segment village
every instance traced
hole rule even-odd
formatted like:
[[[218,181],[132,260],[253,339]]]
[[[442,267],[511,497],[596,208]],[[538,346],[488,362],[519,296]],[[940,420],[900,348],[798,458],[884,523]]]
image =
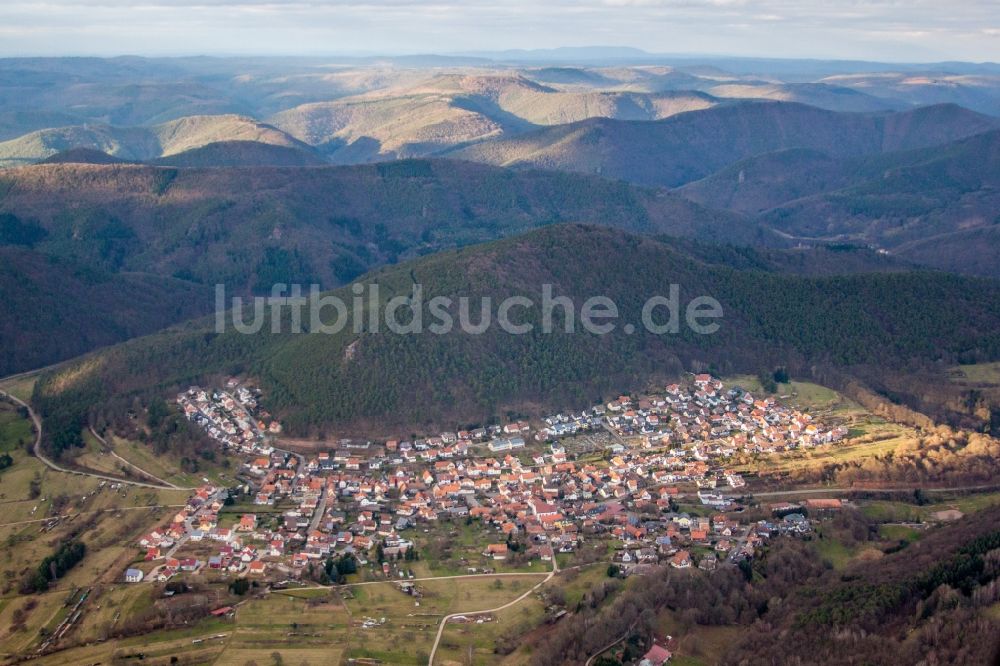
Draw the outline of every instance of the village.
[[[770,396],[762,398],[703,373],[655,394],[617,399],[576,413],[550,415],[535,423],[519,421],[467,431],[445,432],[411,441],[389,440],[381,443],[341,440],[334,450],[306,456],[274,447],[281,425],[257,406],[257,391],[230,379],[225,391],[192,387],[176,397],[184,414],[230,452],[244,457],[242,484],[236,488],[200,487],[169,523],[147,533],[137,544],[146,550],[147,571],[130,567],[125,581],[167,580],[176,575],[206,571],[235,576],[286,580],[312,576],[329,561],[348,558],[384,579],[413,578],[406,564],[420,557],[422,536],[432,534],[443,524],[464,523],[478,530],[478,558],[462,557],[469,572],[547,564],[557,557],[569,558],[584,543],[606,543],[608,558],[620,576],[640,574],[656,565],[710,569],[749,558],[773,534],[809,531],[809,521],[792,506],[778,506],[773,520],[739,521],[742,477],[726,465],[738,453],[777,453],[839,441],[848,432],[842,427],[828,428]],[[816,509],[836,509],[840,500],[813,500]]]

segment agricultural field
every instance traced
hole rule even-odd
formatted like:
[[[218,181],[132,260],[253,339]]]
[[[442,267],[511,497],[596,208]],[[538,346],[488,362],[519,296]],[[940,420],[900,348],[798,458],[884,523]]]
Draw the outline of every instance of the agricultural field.
[[[0,453],[11,453],[15,451],[22,451],[35,440],[30,420],[23,418],[16,406],[4,401],[0,401]]]
[[[914,436],[914,430],[910,427],[889,422],[872,414],[852,400],[829,388],[811,383],[793,381],[785,384],[778,384],[776,395],[781,403],[808,413],[818,422],[828,426],[844,425],[848,430],[847,438],[841,442],[778,454],[747,457],[733,467],[734,471],[765,476],[849,462],[893,452],[900,443]],[[723,379],[725,386],[739,386],[755,394],[763,391],[759,378],[749,375],[740,375]]]
[[[949,369],[949,377],[954,382],[962,384],[970,384],[990,386],[1000,386],[1000,362],[988,363],[955,366]]]
[[[714,626],[694,625],[689,627],[672,611],[664,610],[657,617],[658,634],[676,638],[675,656],[671,661],[671,665],[692,666],[709,666],[718,662],[729,646],[739,639],[746,630],[743,626]]]
[[[546,573],[551,569],[551,564],[536,559],[520,564],[507,560],[493,560],[482,554],[490,543],[502,543],[506,539],[500,532],[484,528],[479,520],[467,523],[463,520],[441,522],[431,525],[424,525],[406,534],[413,539],[421,556],[421,561],[406,563],[406,568],[412,568],[416,577],[462,575],[487,570],[498,573],[512,573],[523,572]]]
[[[66,650],[42,659],[37,663],[57,665],[110,661],[113,657],[142,656],[142,664],[168,664],[173,656],[181,663],[199,663],[243,666],[252,660],[261,666],[276,663],[275,652],[285,664],[333,665],[350,658],[375,658],[386,664],[425,664],[441,619],[445,614],[499,606],[523,594],[538,582],[539,576],[513,576],[434,581],[416,581],[421,595],[417,600],[391,583],[376,583],[337,588],[305,588],[266,592],[238,603],[233,619],[205,619],[184,630],[151,632],[140,637],[110,640],[100,644]],[[79,626],[77,639],[100,640],[114,618],[148,607],[154,587],[143,584],[110,588],[95,600],[93,615]],[[475,643],[483,648],[476,650],[476,663],[494,663],[492,656],[494,633],[514,625],[531,627],[541,620],[544,608],[534,595],[497,616],[497,623],[479,634],[484,625],[476,625]],[[46,613],[57,617],[66,596],[50,593]],[[448,626],[446,638],[455,632],[456,646],[465,641],[464,625]]]
[[[845,416],[865,412],[861,406],[830,388],[808,382],[792,381],[788,383],[779,383],[775,394],[783,403],[802,410],[807,410],[813,413],[832,413]],[[739,386],[755,395],[766,395],[758,377],[751,375],[736,375],[721,379],[727,389],[735,386]]]
[[[1000,492],[969,494],[927,493],[929,501],[921,506],[911,502],[892,500],[867,500],[861,503],[861,511],[872,520],[888,523],[907,523],[940,522],[940,518],[935,515],[941,512],[958,511],[964,514],[972,513],[1000,503]]]
[[[199,471],[195,473],[186,472],[177,456],[169,452],[163,455],[157,455],[150,446],[131,440],[111,435],[110,440],[116,454],[145,471],[168,482],[183,488],[193,488],[207,482],[216,485],[233,484],[233,473],[228,466],[229,458],[224,457],[221,464],[199,459]]]
[[[879,456],[891,453],[903,442],[915,436],[915,430],[907,426],[886,422],[875,417],[864,424],[852,426],[852,436],[841,442],[818,446],[813,448],[768,455],[761,455],[733,467],[734,471],[764,475],[783,473],[835,464],[851,462],[874,456]]]
[[[186,501],[186,492],[120,486],[89,477],[55,471],[14,446],[10,453],[14,461],[12,466],[0,473],[0,509],[3,513],[0,525],[0,624],[4,649],[7,654],[21,654],[37,648],[44,632],[51,632],[69,612],[69,606],[82,589],[113,584],[138,553],[133,545],[136,536]],[[81,538],[87,549],[85,557],[44,592],[24,596],[18,593],[21,579],[32,572],[42,560],[72,538]],[[0,436],[5,444],[30,432],[29,422],[7,409],[0,411]]]

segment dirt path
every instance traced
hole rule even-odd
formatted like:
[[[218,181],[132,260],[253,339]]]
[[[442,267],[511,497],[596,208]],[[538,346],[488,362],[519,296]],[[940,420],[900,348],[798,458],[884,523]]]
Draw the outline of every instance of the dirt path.
[[[116,483],[154,489],[175,490],[175,486],[164,485],[128,480],[113,476],[67,468],[60,465],[45,457],[42,452],[41,443],[43,430],[41,420],[29,405],[15,396],[0,389],[0,395],[25,408],[34,424],[35,432],[35,440],[33,446],[34,456],[49,468],[63,473],[90,477]]]
[[[438,648],[446,626],[449,620],[458,616],[471,616],[499,612],[517,604],[529,596],[549,581],[559,572],[557,559],[553,554],[552,561],[552,570],[546,575],[544,579],[510,602],[494,608],[452,613],[442,618],[428,661],[428,666],[433,666],[436,654]]]
[[[111,455],[124,464],[138,472],[149,479],[174,489],[189,490],[193,490],[194,488],[178,486],[155,475],[145,470],[116,453],[112,445],[103,437],[97,433],[93,426],[88,426],[89,431],[97,440],[103,444]]]

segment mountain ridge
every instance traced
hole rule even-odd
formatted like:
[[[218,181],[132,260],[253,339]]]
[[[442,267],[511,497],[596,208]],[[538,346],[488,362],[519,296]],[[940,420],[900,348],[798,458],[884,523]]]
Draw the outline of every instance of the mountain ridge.
[[[367,274],[360,282],[380,285],[379,300],[410,294],[414,283],[422,285],[424,303],[436,296],[491,296],[494,304],[510,295],[527,295],[535,304],[519,311],[516,321],[537,326],[525,335],[508,335],[494,325],[478,336],[461,332],[397,334],[381,330],[355,333],[349,323],[334,334],[290,332],[287,312],[282,333],[273,334],[266,318],[259,334],[242,335],[230,328],[220,334],[213,320],[190,323],[95,354],[43,379],[35,395],[41,410],[51,414],[75,403],[78,416],[114,395],[161,394],[212,375],[246,374],[261,382],[268,409],[283,419],[291,433],[300,435],[372,429],[378,433],[423,423],[480,422],[503,411],[588,404],[602,394],[710,366],[723,373],[755,371],[782,365],[798,373],[851,372],[852,367],[931,367],[961,357],[988,360],[1000,354],[1000,287],[994,283],[929,272],[886,272],[820,277],[736,269],[710,264],[660,241],[593,226],[555,225],[488,244],[448,251]],[[557,313],[552,333],[540,329],[540,284],[552,284],[554,294],[568,296],[577,306],[592,295],[606,295],[619,307],[618,323],[637,322],[644,301],[678,283],[683,304],[698,295],[711,295],[721,303],[724,315],[718,333],[703,336],[682,325],[676,334],[655,335],[640,328],[631,336],[621,325],[607,335],[563,331],[564,315]],[[355,292],[345,286],[332,293],[349,302]],[[62,371],[75,378],[68,386],[59,378]],[[891,347],[881,343],[887,336],[895,340]]]
[[[513,138],[488,141],[451,152],[448,156],[504,166],[546,168],[598,174],[647,186],[677,187],[705,177],[737,161],[763,153],[792,148],[809,148],[844,157],[933,146],[1000,127],[1000,120],[948,104],[894,113],[852,114],[827,111],[795,103],[758,101],[720,106],[695,113],[684,113],[664,120],[641,123],[603,119],[591,119],[536,131]]]

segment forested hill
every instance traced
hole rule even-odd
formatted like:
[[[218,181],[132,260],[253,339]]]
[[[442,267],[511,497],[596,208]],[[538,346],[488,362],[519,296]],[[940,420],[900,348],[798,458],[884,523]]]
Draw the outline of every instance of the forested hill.
[[[512,172],[488,166],[452,161],[415,160],[350,167],[173,168],[132,165],[55,164],[0,170],[0,212],[44,229],[34,246],[41,252],[81,259],[110,270],[140,270],[207,283],[224,282],[232,288],[269,288],[275,274],[289,280],[318,282],[328,289],[345,283],[372,267],[448,248],[496,239],[555,222],[583,222],[639,231],[733,241],[753,239],[755,230],[730,213],[716,212],[678,196],[581,175],[538,172]]]
[[[902,542],[900,548],[880,559],[858,562],[841,572],[829,571],[817,581],[809,581],[790,590],[778,603],[763,603],[764,614],[727,653],[723,661],[727,666],[752,666],[778,663],[841,664],[933,663],[942,664],[996,664],[1000,658],[1000,641],[995,616],[1000,564],[1000,507],[992,506],[947,526],[932,530],[913,543]],[[795,583],[802,579],[803,566],[782,570],[770,566],[776,579]]]
[[[151,333],[177,322],[204,315],[211,311],[212,292],[210,287],[174,278],[138,273],[114,273],[69,259],[46,255],[27,248],[0,245],[0,307],[4,313],[0,320],[0,377],[24,369],[37,368],[134,337]]]
[[[220,283],[237,293],[265,293],[277,282],[317,283],[328,289],[343,284],[374,267],[447,248],[495,239],[559,221],[588,222],[639,231],[728,239],[749,238],[754,232],[732,213],[714,212],[677,196],[571,174],[513,173],[487,166],[447,161],[411,161],[358,167],[169,168],[134,165],[47,164],[0,171],[0,250],[20,251],[0,272],[0,294],[10,304],[0,334],[0,376],[42,366],[210,311],[213,285]],[[165,306],[151,312],[149,299],[134,297],[136,284],[152,285]],[[103,275],[99,293],[87,289],[79,276],[83,266],[90,275]],[[25,261],[24,252],[31,252],[37,259]]]
[[[1000,359],[1000,287],[992,282],[926,272],[887,272],[811,278],[757,269],[739,270],[704,261],[662,242],[605,228],[579,225],[557,225],[498,242],[445,252],[371,273],[364,283],[379,283],[381,300],[410,293],[414,282],[423,286],[424,324],[433,323],[426,305],[433,296],[471,296],[470,321],[480,322],[480,296],[492,296],[494,318],[499,301],[507,295],[527,295],[536,305],[514,309],[513,320],[536,325],[528,335],[510,335],[494,325],[479,336],[458,331],[401,335],[384,331],[354,334],[350,324],[336,334],[270,334],[214,333],[212,321],[190,324],[102,351],[49,375],[39,383],[34,401],[45,415],[72,429],[93,409],[114,411],[114,402],[129,406],[133,395],[169,397],[173,390],[217,374],[246,373],[259,379],[269,407],[284,420],[292,433],[343,432],[363,428],[370,432],[434,423],[479,422],[508,410],[530,412],[545,406],[583,406],[611,392],[692,369],[712,367],[716,372],[757,371],[784,365],[802,373],[817,367],[915,367],[964,359]],[[648,297],[669,294],[670,284],[679,284],[681,308],[698,295],[713,296],[725,312],[715,335],[696,335],[682,321],[678,334],[655,335],[644,330],[639,312]],[[616,303],[620,316],[613,334],[564,333],[561,308],[555,311],[555,332],[541,333],[541,287],[551,283],[554,294],[571,297],[578,309],[589,296],[606,295]],[[352,290],[344,288],[334,293],[351,304]],[[625,322],[640,325],[631,336],[623,330]]]
[[[636,122],[597,118],[542,129],[514,137],[504,137],[482,142],[456,151],[453,156],[502,166],[548,168],[601,175],[644,185],[676,187],[698,180],[737,162],[761,154],[795,148],[819,151],[840,158],[936,146],[999,127],[1000,121],[954,105],[938,105],[896,113],[838,113],[800,104],[757,101],[719,106],[702,111],[680,114],[660,121]]]

